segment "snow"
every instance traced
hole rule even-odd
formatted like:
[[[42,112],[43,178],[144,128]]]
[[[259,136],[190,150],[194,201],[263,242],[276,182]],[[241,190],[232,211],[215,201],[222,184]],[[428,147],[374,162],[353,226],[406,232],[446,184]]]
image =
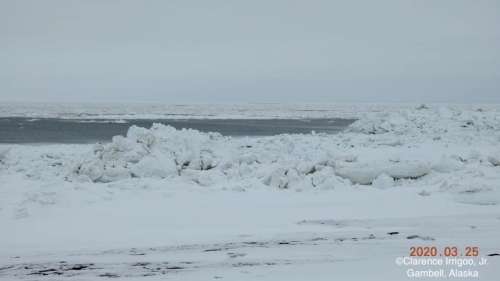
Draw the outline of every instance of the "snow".
[[[432,105],[395,108],[381,104],[355,117],[361,118],[343,133],[334,135],[318,133],[250,138],[233,138],[191,130],[177,130],[159,123],[149,128],[130,127],[126,136],[115,136],[111,143],[90,145],[0,145],[0,278],[7,280],[92,280],[107,277],[135,280],[201,280],[214,279],[239,280],[405,280],[408,267],[395,265],[395,258],[408,256],[411,246],[456,246],[464,253],[467,246],[479,246],[479,258],[489,258],[490,265],[470,269],[479,271],[481,280],[495,280],[500,272],[498,259],[492,254],[500,254],[498,239],[500,235],[500,119],[499,108],[484,105],[479,112],[476,106]],[[272,106],[253,107],[254,112],[271,112]],[[86,108],[73,108],[74,112],[85,112]],[[235,112],[221,112],[220,116],[230,116]],[[109,113],[116,114],[114,107],[106,107]],[[58,108],[48,106],[47,114]],[[326,114],[318,110],[310,116]]]

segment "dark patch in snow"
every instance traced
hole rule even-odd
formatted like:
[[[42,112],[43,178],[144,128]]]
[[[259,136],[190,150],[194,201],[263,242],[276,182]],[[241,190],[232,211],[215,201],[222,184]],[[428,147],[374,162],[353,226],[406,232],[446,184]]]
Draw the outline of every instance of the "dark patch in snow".
[[[236,263],[231,266],[236,267],[244,267],[257,266],[261,264],[258,263]]]
[[[265,245],[265,243],[263,242],[243,242],[244,244],[251,245]]]
[[[110,273],[107,273],[103,274],[98,275],[101,277],[116,278],[120,277],[119,275]]]
[[[0,276],[7,279],[20,278],[32,276],[44,276],[51,277],[58,276],[66,278],[78,278],[89,279],[102,277],[113,278],[155,276],[169,274],[176,274],[181,271],[187,272],[218,268],[269,266],[296,264],[337,261],[329,258],[298,260],[293,261],[273,258],[269,258],[256,262],[213,262],[209,259],[205,261],[159,262],[146,260],[142,257],[130,262],[111,262],[116,256],[145,255],[146,257],[150,254],[160,255],[164,253],[169,257],[173,254],[187,252],[192,253],[206,252],[206,255],[219,255],[219,253],[210,253],[210,250],[229,250],[228,257],[233,258],[243,257],[248,254],[244,251],[249,248],[258,248],[263,250],[281,247],[292,247],[298,245],[320,246],[327,244],[332,244],[347,240],[355,241],[360,240],[375,239],[375,235],[362,238],[352,238],[332,239],[313,237],[306,237],[302,240],[273,240],[253,241],[218,244],[206,244],[180,245],[164,247],[119,249],[83,254],[72,253],[71,257],[78,256],[80,260],[93,260],[97,257],[109,257],[106,263],[75,263],[58,260],[46,263],[21,263],[0,268]]]
[[[212,249],[208,249],[204,251],[206,252],[209,252],[220,251],[224,250],[221,248],[216,248]]]
[[[315,238],[310,240],[311,241],[324,241],[328,239],[323,238]]]
[[[174,270],[180,270],[185,269],[183,267],[173,266],[172,267],[168,267],[165,269]]]
[[[244,253],[228,253],[229,257],[233,258],[246,256],[248,254]]]
[[[85,265],[80,264],[76,265],[66,270],[81,270],[86,269],[90,266],[94,264],[86,265]]]
[[[43,269],[45,270],[41,270],[33,272],[27,275],[53,275],[62,275],[63,273],[58,271],[55,269]]]
[[[436,239],[431,237],[426,237],[418,235],[411,235],[406,237],[408,238],[406,239],[418,239],[430,241],[434,241]]]

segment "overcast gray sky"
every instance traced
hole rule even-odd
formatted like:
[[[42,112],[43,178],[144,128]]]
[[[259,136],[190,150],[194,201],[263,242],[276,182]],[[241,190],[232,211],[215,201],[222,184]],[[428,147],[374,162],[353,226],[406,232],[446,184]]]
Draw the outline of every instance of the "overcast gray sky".
[[[283,0],[249,1],[192,1],[188,0],[172,1],[50,1],[0,0],[0,101],[113,102],[127,101],[156,102],[465,102],[500,102],[500,0],[424,0],[304,1]]]

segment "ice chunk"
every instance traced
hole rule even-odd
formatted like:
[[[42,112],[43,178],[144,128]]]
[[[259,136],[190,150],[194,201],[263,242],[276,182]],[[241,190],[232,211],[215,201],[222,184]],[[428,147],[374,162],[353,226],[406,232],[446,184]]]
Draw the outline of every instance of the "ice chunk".
[[[327,178],[320,184],[316,186],[319,189],[333,189],[337,187],[344,186],[349,186],[351,183],[347,180],[341,178],[335,175],[331,175],[331,176]]]
[[[102,143],[98,142],[99,143],[94,144],[92,148],[92,152],[95,154],[102,153],[104,150],[104,145],[103,147]]]
[[[189,170],[182,170],[181,175],[183,177],[187,178],[196,183],[202,186],[206,187],[215,185],[219,184],[224,181],[225,177],[225,176],[222,172],[218,171],[211,171]]]
[[[159,157],[147,156],[142,159],[136,164],[132,167],[131,171],[134,176],[144,178],[148,178],[155,177],[164,178],[170,175],[177,175],[178,171],[175,163],[173,159],[164,157]]]
[[[180,165],[182,166],[185,165],[189,165],[189,163],[193,161],[195,157],[195,155],[193,151],[185,151],[180,153],[179,153],[176,158],[176,162]]]
[[[488,161],[495,166],[500,166],[500,153],[496,153],[498,154],[491,155],[488,157]]]
[[[137,141],[138,143],[142,143],[148,146],[149,147],[154,143],[156,139],[155,135],[151,134],[152,133],[148,133],[146,134],[141,134],[137,136]]]
[[[380,175],[372,182],[372,186],[381,189],[386,189],[394,187],[394,179],[386,174],[384,173]]]
[[[250,165],[256,161],[257,160],[257,156],[253,153],[246,153],[242,155],[241,154],[239,161],[241,163],[245,163],[249,165]]]
[[[156,136],[147,129],[139,127],[138,127],[134,125],[130,127],[127,133],[127,138],[134,141],[138,143],[141,143],[149,147],[155,142],[156,138]]]
[[[430,168],[429,165],[419,162],[400,162],[396,163],[386,162],[374,162],[376,163],[354,165],[337,169],[335,173],[339,176],[350,180],[351,182],[361,184],[370,184],[379,176],[384,173],[395,179],[406,178],[416,178],[424,175],[430,172]]]
[[[133,150],[136,144],[132,139],[129,139],[119,135],[118,136],[114,136],[112,139],[113,143],[112,142],[112,147],[118,151],[122,151],[120,152],[127,151]]]
[[[129,171],[124,168],[109,168],[105,170],[104,171],[102,177],[98,180],[101,182],[111,182],[131,178],[131,175]]]
[[[432,170],[442,173],[450,173],[453,171],[452,166],[451,159],[447,157],[443,157],[439,162],[433,165],[432,166]]]
[[[332,176],[333,175],[335,175],[332,167],[317,165],[315,165],[315,172],[311,175],[311,179],[312,183],[314,186],[318,186],[324,183],[326,179]]]
[[[4,146],[0,147],[0,160],[9,152],[11,148],[9,147],[2,147]]]
[[[289,169],[286,173],[286,175],[288,179],[289,182],[296,181],[298,181],[300,177],[299,176],[298,172],[294,169]]]
[[[470,160],[481,160],[481,156],[480,152],[479,152],[476,150],[471,150],[468,155],[467,159]]]
[[[299,174],[309,174],[314,172],[315,170],[315,164],[312,162],[300,162],[297,166],[297,170]]]
[[[201,159],[201,169],[203,170],[207,170],[212,169],[213,165],[213,160],[214,160],[212,155],[208,154],[203,154],[200,159]]]
[[[97,180],[103,175],[104,167],[103,162],[97,159],[95,160],[89,161],[85,163],[79,168],[77,173],[81,175],[87,175],[92,181],[96,181]]]
[[[380,124],[379,124],[378,128],[384,130],[386,132],[387,132],[391,131],[392,127],[390,123],[388,122],[384,122]]]
[[[133,149],[123,154],[123,159],[127,162],[135,163],[139,162],[142,158],[148,154],[149,152],[145,146],[144,144],[136,144]]]
[[[281,189],[283,188],[287,188],[288,180],[287,176],[285,174],[282,170],[277,170],[272,174],[271,179],[269,186],[276,187]]]

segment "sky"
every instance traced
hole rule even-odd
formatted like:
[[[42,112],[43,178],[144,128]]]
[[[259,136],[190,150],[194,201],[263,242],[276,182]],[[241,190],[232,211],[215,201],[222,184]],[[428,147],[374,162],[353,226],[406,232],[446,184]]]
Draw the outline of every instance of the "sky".
[[[315,103],[406,102],[500,103],[500,1],[470,0],[376,0],[319,1],[315,0],[254,0],[250,1],[228,0],[133,1],[121,0],[51,1],[0,0],[0,102],[246,102],[308,102]]]

